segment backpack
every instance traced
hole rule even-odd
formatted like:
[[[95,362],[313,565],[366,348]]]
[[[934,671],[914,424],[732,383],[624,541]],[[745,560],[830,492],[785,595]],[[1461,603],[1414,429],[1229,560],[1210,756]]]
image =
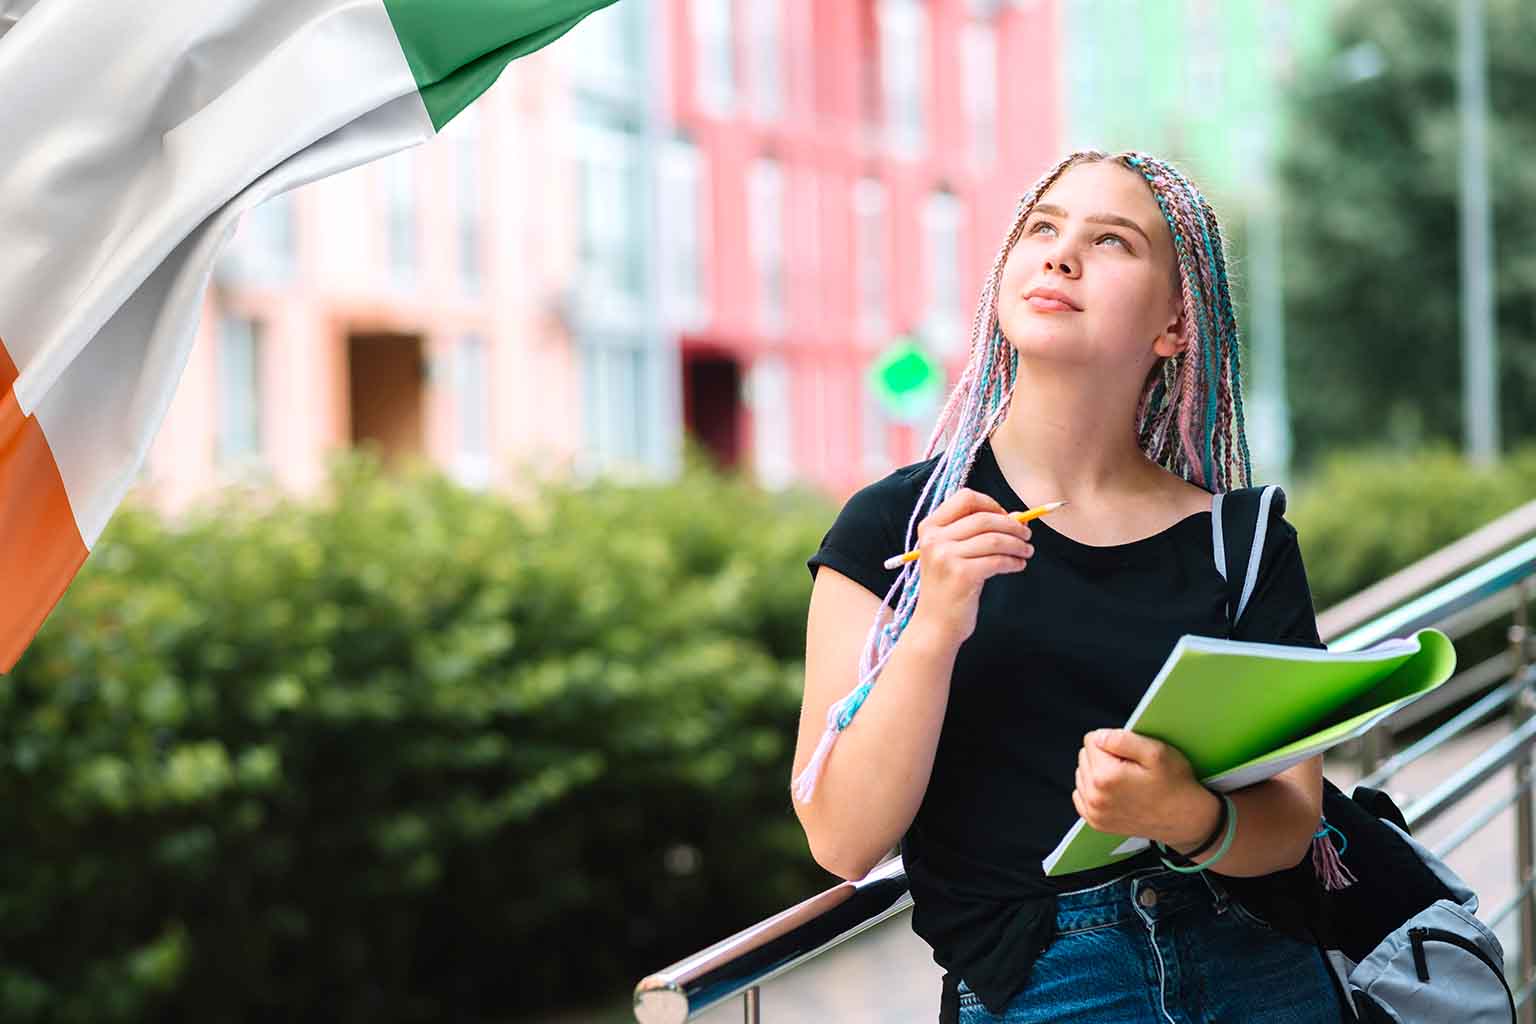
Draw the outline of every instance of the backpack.
[[[1294,868],[1238,888],[1238,898],[1290,903],[1304,932],[1319,947],[1344,1006],[1363,1024],[1409,1024],[1455,1020],[1472,1024],[1504,1024],[1517,1020],[1513,995],[1504,976],[1504,950],[1493,932],[1475,916],[1478,897],[1454,871],[1409,835],[1405,818],[1384,792],[1358,786],[1351,798],[1325,779],[1323,813],[1327,834],[1314,842],[1331,844],[1333,833],[1344,837],[1337,858],[1353,881],[1341,888],[1325,888],[1311,869],[1310,857]],[[1253,592],[1271,510],[1283,514],[1286,498],[1278,486],[1235,490],[1213,499],[1213,536],[1216,565],[1229,590],[1229,624],[1235,626]],[[1228,573],[1228,565],[1247,567],[1243,574]],[[1246,546],[1228,541],[1251,536]]]

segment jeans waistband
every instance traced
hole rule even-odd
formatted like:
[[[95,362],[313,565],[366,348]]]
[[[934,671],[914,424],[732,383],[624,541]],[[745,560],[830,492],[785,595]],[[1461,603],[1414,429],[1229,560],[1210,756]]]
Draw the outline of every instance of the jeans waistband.
[[[1134,920],[1149,924],[1161,918],[1194,906],[1209,906],[1219,911],[1224,908],[1228,898],[1225,890],[1205,873],[1185,874],[1155,867],[1140,869],[1094,887],[1057,895],[1057,935],[1109,926],[1125,921]]]

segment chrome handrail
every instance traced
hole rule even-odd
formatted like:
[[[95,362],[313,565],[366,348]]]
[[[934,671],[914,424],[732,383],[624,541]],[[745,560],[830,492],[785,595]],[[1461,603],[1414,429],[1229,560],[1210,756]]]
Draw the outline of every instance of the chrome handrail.
[[[1501,770],[1516,766],[1517,788],[1502,803],[1516,805],[1526,833],[1532,832],[1533,788],[1530,766],[1536,739],[1536,721],[1530,710],[1536,679],[1531,663],[1525,612],[1536,563],[1536,502],[1532,502],[1317,616],[1320,632],[1332,650],[1355,650],[1429,626],[1440,627],[1454,637],[1509,611],[1496,602],[1513,589],[1517,597],[1508,653],[1465,671],[1444,685],[1459,699],[1508,679],[1468,709],[1374,772],[1376,747],[1368,743],[1362,773],[1374,785],[1384,784],[1407,763],[1493,714],[1506,710],[1516,718],[1514,730],[1404,812],[1411,828],[1429,824]],[[844,882],[641,980],[634,991],[634,1013],[639,1024],[682,1024],[726,1000],[742,996],[747,1024],[760,1020],[760,985],[913,906],[900,856],[878,864],[863,880]],[[1536,858],[1528,840],[1516,851],[1519,891],[1515,904],[1522,909],[1521,977],[1516,979],[1524,1024],[1532,1024],[1528,1001],[1536,989],[1536,906],[1529,897],[1536,888]],[[1403,715],[1389,717],[1372,733],[1386,736]],[[1457,835],[1458,844],[1477,830],[1464,825]],[[1478,829],[1496,816],[1483,811]]]
[[[1469,568],[1487,562],[1491,557],[1536,534],[1536,501],[1532,501],[1486,524],[1472,533],[1329,608],[1318,615],[1318,627],[1323,638],[1338,637],[1367,622],[1378,619],[1445,579],[1465,573]]]
[[[873,868],[863,879],[842,883],[640,981],[634,995],[635,1018],[642,1024],[678,1024],[729,998],[754,989],[774,977],[909,908],[912,902],[901,857],[894,857]]]

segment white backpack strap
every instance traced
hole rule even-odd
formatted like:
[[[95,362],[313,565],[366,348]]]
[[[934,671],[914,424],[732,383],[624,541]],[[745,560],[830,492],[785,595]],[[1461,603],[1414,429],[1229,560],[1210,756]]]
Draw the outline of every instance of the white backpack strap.
[[[1222,517],[1222,503],[1224,494],[1219,492],[1212,495],[1212,514],[1213,546],[1215,565],[1218,572],[1225,581],[1227,577]]]
[[[1271,504],[1278,485],[1271,484],[1264,488],[1260,500],[1255,530],[1246,577],[1240,599],[1233,619],[1234,623],[1240,619],[1255,586],[1261,560]]]

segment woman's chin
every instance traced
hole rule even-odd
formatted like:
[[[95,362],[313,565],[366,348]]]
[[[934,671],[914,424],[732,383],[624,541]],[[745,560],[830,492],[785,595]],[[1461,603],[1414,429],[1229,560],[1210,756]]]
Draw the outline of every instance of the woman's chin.
[[[1004,336],[1021,358],[1063,358],[1070,354],[1070,332],[1062,329],[1060,325],[1037,322],[1013,325],[1004,331]]]

